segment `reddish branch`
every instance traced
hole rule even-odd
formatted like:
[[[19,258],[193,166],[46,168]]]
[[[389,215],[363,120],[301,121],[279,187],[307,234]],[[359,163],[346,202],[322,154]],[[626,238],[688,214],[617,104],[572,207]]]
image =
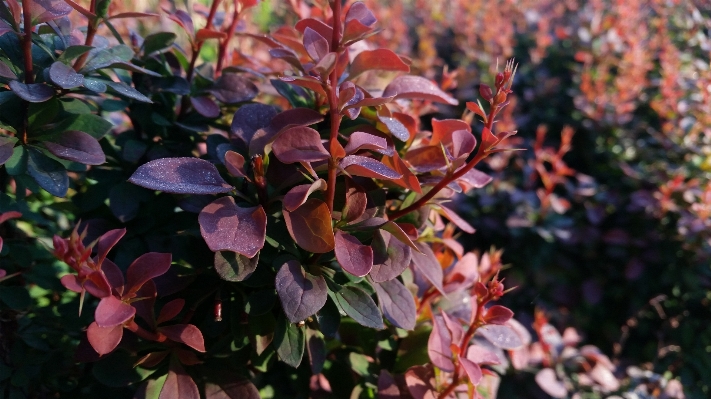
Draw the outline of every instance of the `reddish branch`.
[[[230,25],[227,31],[227,36],[220,43],[215,74],[218,77],[223,67],[223,64],[225,60],[227,51],[229,47],[229,43],[235,34],[239,20],[241,10],[239,0],[234,0],[234,6],[233,17]]]
[[[329,143],[329,151],[331,155],[328,167],[328,176],[326,200],[329,210],[333,211],[333,206],[335,195],[336,182],[339,150],[341,146],[337,139],[341,121],[341,115],[338,106],[338,96],[337,92],[338,78],[338,64],[343,50],[340,45],[342,37],[341,24],[341,12],[342,6],[340,0],[332,0],[333,20],[333,30],[331,46],[332,51],[336,53],[336,66],[331,73],[329,77],[330,81],[328,91],[329,110],[331,122],[331,127]]]
[[[99,22],[99,18],[95,16],[93,19],[89,19],[89,22],[87,28],[87,33],[85,41],[85,46],[92,46],[94,38],[98,29]],[[89,52],[86,52],[79,57],[76,61],[73,67],[74,71],[79,71],[85,64],[89,56]],[[90,13],[96,16],[96,0],[91,0],[90,7]]]

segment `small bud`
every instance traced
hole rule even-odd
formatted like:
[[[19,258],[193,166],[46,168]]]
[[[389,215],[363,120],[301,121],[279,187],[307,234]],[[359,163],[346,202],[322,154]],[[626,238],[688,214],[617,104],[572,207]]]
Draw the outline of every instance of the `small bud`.
[[[217,323],[218,322],[222,321],[222,301],[219,299],[215,299],[213,307],[214,315],[214,319]]]
[[[500,89],[504,83],[505,82],[505,78],[503,73],[502,72],[498,72],[495,79],[495,87],[498,89]]]
[[[494,103],[497,104],[501,104],[505,102],[507,98],[506,92],[500,90],[494,99]]]
[[[485,84],[481,84],[479,88],[479,92],[482,97],[487,101],[491,101],[493,97],[493,93],[491,88],[487,85]]]

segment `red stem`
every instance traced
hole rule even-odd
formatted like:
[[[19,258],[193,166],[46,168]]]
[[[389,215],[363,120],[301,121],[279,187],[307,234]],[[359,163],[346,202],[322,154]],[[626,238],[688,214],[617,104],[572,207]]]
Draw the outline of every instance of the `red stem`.
[[[227,37],[221,41],[218,54],[218,58],[215,72],[216,76],[220,75],[229,45],[230,41],[234,37],[239,20],[240,12],[239,2],[235,0],[234,3],[233,19],[227,31]]]
[[[475,157],[464,166],[454,173],[449,173],[436,185],[423,196],[408,207],[395,211],[389,215],[389,220],[394,220],[420,208],[423,206],[438,193],[448,185],[462,176],[469,171],[488,155],[480,144],[479,149]],[[492,105],[487,119],[486,128],[493,132],[493,125],[495,117],[499,107],[498,105]]]
[[[140,337],[147,340],[159,342],[163,342],[167,340],[167,337],[163,334],[149,331],[136,324],[134,320],[130,320],[132,321],[124,327],[133,332]]]
[[[329,159],[326,201],[330,211],[332,211],[335,197],[338,159],[334,155],[340,146],[337,139],[341,121],[341,115],[338,106],[338,97],[337,93],[338,77],[337,72],[338,70],[337,65],[328,77],[330,81],[328,95],[330,119],[331,119],[331,129],[329,143],[329,149],[332,157]],[[336,65],[339,62],[342,51],[340,44],[342,38],[341,25],[341,0],[332,0],[333,20],[333,30],[331,46],[331,50],[336,53]]]
[[[89,21],[87,28],[87,33],[85,41],[85,46],[92,46],[94,38],[98,29],[99,19],[98,17],[93,18],[95,19]],[[85,64],[89,56],[89,52],[86,52],[79,57],[76,61],[73,67],[74,71],[79,71]],[[90,7],[89,11],[93,14],[96,14],[96,0],[91,0]]]

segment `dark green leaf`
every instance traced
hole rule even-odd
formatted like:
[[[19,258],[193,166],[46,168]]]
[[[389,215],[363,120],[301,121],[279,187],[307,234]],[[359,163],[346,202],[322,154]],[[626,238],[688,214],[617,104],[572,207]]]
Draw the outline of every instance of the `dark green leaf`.
[[[238,281],[242,281],[250,277],[257,267],[259,257],[259,253],[252,259],[238,253],[229,251],[217,251],[215,254],[214,263],[215,269],[220,277],[225,280],[234,282]]]
[[[137,90],[121,82],[111,82],[107,81],[104,83],[114,91],[123,96],[143,102],[152,103],[150,99],[141,93]]]
[[[384,328],[382,318],[382,314],[373,300],[366,292],[359,288],[344,285],[341,289],[333,293],[329,292],[342,310],[357,322],[362,325],[373,328],[380,329]]]
[[[24,286],[0,286],[0,299],[8,306],[13,309],[19,310],[28,308],[31,304],[31,299],[29,294],[27,290]]]
[[[92,369],[92,373],[96,379],[103,384],[110,387],[121,387],[144,380],[146,378],[155,371],[133,366],[136,359],[127,352],[122,350],[117,350],[95,363]]]
[[[13,137],[0,136],[0,165],[4,164],[7,161],[11,158],[14,152],[14,146],[17,141],[17,139]]]
[[[60,61],[66,64],[78,57],[92,50],[94,48],[90,46],[80,45],[76,45],[74,46],[70,46],[66,48],[62,54],[58,57],[58,61]]]
[[[96,93],[102,93],[106,92],[107,88],[105,81],[99,79],[86,77],[85,76],[83,85],[88,89]]]
[[[253,292],[248,296],[245,308],[245,311],[251,316],[264,314],[272,309],[276,301],[277,295],[275,289],[267,289]]]
[[[5,164],[5,167],[9,175],[17,176],[25,173],[27,166],[28,153],[25,146],[20,145],[14,148],[12,155]]]
[[[274,344],[279,358],[285,363],[295,368],[299,366],[303,356],[305,345],[305,338],[304,327],[299,327],[295,324],[289,322],[281,313],[278,318],[275,331]]]
[[[29,157],[27,161],[27,171],[30,176],[34,178],[38,185],[53,195],[60,197],[65,197],[69,184],[69,179],[66,170],[63,165],[45,155],[36,148],[29,148]]]
[[[340,314],[337,305],[329,298],[321,309],[316,315],[316,319],[319,325],[320,330],[327,338],[334,338],[339,329],[341,315]]]
[[[160,32],[155,34],[150,35],[145,38],[143,44],[143,50],[145,55],[147,56],[153,53],[167,48],[173,44],[177,37],[177,35],[171,32]]]

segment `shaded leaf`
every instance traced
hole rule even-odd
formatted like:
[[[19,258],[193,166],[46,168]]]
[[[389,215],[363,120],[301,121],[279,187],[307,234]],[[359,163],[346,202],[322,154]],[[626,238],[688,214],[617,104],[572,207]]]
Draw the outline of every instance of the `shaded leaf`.
[[[145,37],[142,45],[143,51],[145,55],[149,55],[154,53],[165,49],[169,47],[174,43],[177,38],[177,34],[170,32],[159,32]]]
[[[13,138],[0,136],[0,165],[2,165],[10,159],[13,154],[14,150],[14,146],[18,139]]]
[[[289,320],[294,323],[302,321],[319,311],[325,305],[327,298],[327,289],[325,279],[321,276],[315,276],[307,273],[297,261],[292,260],[285,263],[279,270],[276,276],[275,284],[282,306],[284,313]]]
[[[216,194],[230,191],[234,188],[224,181],[215,167],[210,162],[200,159],[188,157],[180,158],[164,158],[152,161],[140,166],[129,179],[129,182],[149,189],[179,194]]]
[[[235,382],[231,382],[219,385],[211,383],[206,383],[205,388],[205,393],[206,399],[260,399],[259,391],[249,380],[240,380]]]
[[[318,331],[307,329],[306,332],[306,344],[311,370],[313,374],[318,374],[322,371],[326,358],[327,350],[323,334]]]
[[[442,284],[443,278],[443,274],[441,266],[432,250],[428,245],[420,243],[416,243],[417,249],[419,247],[420,253],[413,251],[412,254],[412,261],[418,271],[438,289],[441,293],[445,292]]]
[[[385,89],[382,94],[383,98],[393,96],[397,99],[421,99],[453,105],[457,105],[458,101],[443,91],[433,82],[423,77],[411,75],[403,75],[392,81]]]
[[[200,330],[195,325],[189,324],[175,324],[177,325],[164,326],[159,328],[158,331],[167,336],[172,341],[183,343],[200,352],[205,352],[204,338]]]
[[[338,261],[342,268],[347,272],[353,275],[360,277],[367,275],[370,271],[373,265],[373,249],[369,246],[363,245],[356,237],[338,230],[335,235],[335,254]]]
[[[38,185],[54,196],[63,197],[66,195],[69,185],[69,179],[66,171],[63,165],[45,155],[40,151],[35,148],[28,148],[27,170],[28,174],[38,183]]]
[[[385,369],[381,369],[378,379],[377,390],[378,388],[378,399],[399,399],[401,397],[399,388],[395,380],[391,374]]]
[[[254,104],[246,104],[240,107],[234,114],[231,125],[231,135],[242,143],[245,149],[249,147],[250,142],[257,131],[267,127],[275,116],[279,113],[275,107],[263,104],[256,103]]]
[[[156,324],[160,324],[167,321],[171,320],[179,314],[183,308],[185,304],[185,300],[181,298],[177,298],[167,303],[162,307],[160,312],[156,320]]]
[[[131,263],[126,273],[126,283],[127,295],[136,293],[146,282],[166,273],[170,267],[172,260],[172,255],[168,253],[149,252],[140,256]]]
[[[335,243],[335,239],[331,222],[331,214],[325,202],[312,198],[292,212],[284,211],[284,219],[290,234],[299,247],[313,253],[325,253],[334,249]]]
[[[143,94],[137,90],[121,82],[105,81],[104,83],[113,90],[117,93],[123,96],[139,101],[147,103],[152,103],[152,100],[151,100]]]
[[[111,352],[117,347],[121,340],[123,335],[123,325],[118,325],[111,327],[100,327],[96,322],[92,322],[87,329],[87,339],[94,350],[101,356],[102,356]]]
[[[214,95],[217,100],[226,104],[232,104],[252,100],[258,93],[258,88],[248,79],[240,75],[229,73],[220,76],[212,87],[207,90],[209,92]]]
[[[346,156],[341,162],[339,166],[352,175],[381,179],[392,180],[402,178],[402,175],[396,172],[379,161],[372,158],[355,155]]]
[[[185,371],[178,361],[172,360],[168,374],[158,399],[200,399],[199,391],[197,386],[190,376]]]
[[[106,159],[100,144],[95,138],[88,134],[80,131],[72,131],[70,130],[53,137],[49,140],[44,142],[45,147],[53,154],[60,158],[89,165],[100,165],[104,163]]]
[[[434,371],[432,367],[428,365],[429,366],[415,366],[410,368],[405,374],[405,380],[407,388],[414,399],[434,399],[439,397],[434,387],[435,383],[434,375]]]
[[[56,91],[50,86],[44,83],[25,84],[15,80],[8,82],[11,89],[17,96],[26,101],[34,103],[38,103],[46,101],[52,98]]]
[[[384,328],[382,318],[382,314],[373,300],[366,292],[359,288],[350,286],[345,286],[333,293],[335,301],[345,313],[355,321],[364,326],[377,329]]]
[[[198,218],[201,234],[212,251],[229,251],[236,252],[250,258],[254,258],[257,253],[264,245],[266,234],[266,214],[261,206],[246,208],[242,208],[236,205],[233,197],[222,197],[212,202],[201,211]]]
[[[196,111],[201,115],[207,118],[217,118],[220,114],[220,108],[213,100],[206,96],[199,96],[197,97],[190,97],[191,104]]]
[[[239,253],[228,251],[217,251],[215,253],[214,266],[217,273],[223,280],[230,281],[242,281],[250,277],[257,267],[259,255],[256,255],[251,259]]]
[[[379,305],[385,317],[395,326],[406,330],[410,330],[414,329],[417,316],[415,303],[412,294],[397,278],[380,283],[374,283],[373,285],[376,291],[378,297]]]
[[[277,323],[273,342],[280,360],[292,367],[297,368],[300,364],[302,360],[305,346],[305,338],[304,327],[300,327],[288,321],[288,320],[281,315],[277,319]]]
[[[224,163],[228,171],[232,176],[237,177],[242,177],[250,180],[247,176],[244,167],[245,161],[244,157],[240,154],[233,151],[227,151],[225,154],[225,158]]]

